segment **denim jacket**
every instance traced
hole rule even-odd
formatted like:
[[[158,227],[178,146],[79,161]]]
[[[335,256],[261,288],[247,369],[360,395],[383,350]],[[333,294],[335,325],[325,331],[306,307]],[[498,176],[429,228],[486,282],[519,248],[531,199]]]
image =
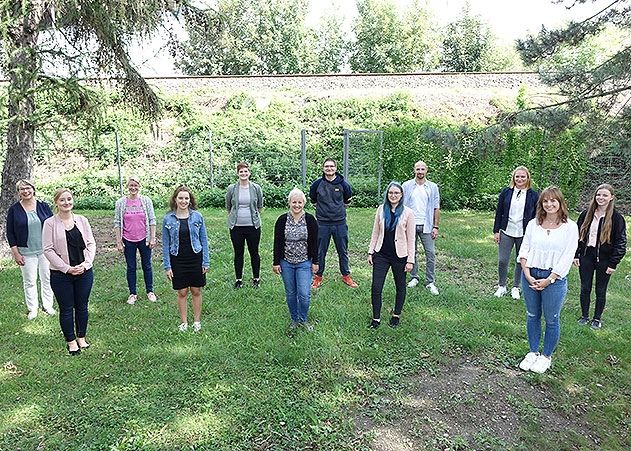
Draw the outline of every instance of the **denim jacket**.
[[[202,252],[202,267],[209,268],[210,259],[209,252],[207,235],[204,218],[198,211],[189,209],[189,213],[188,224],[190,232],[192,249],[196,253]],[[173,210],[164,216],[162,230],[163,252],[163,266],[165,270],[171,269],[170,259],[169,255],[177,256],[179,249],[179,221]]]

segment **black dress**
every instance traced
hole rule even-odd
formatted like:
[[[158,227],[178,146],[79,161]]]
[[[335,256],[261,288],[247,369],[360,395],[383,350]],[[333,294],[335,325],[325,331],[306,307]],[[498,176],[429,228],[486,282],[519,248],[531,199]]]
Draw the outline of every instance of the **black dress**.
[[[177,256],[170,255],[170,260],[173,274],[172,283],[173,289],[177,290],[189,287],[202,287],[206,285],[206,276],[202,271],[202,252],[196,253],[192,250],[190,232],[188,225],[188,218],[184,219],[179,219],[179,247]]]

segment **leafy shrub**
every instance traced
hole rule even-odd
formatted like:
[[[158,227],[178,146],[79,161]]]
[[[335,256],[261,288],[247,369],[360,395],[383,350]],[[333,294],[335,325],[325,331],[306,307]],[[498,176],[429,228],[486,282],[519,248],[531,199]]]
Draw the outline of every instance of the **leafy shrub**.
[[[415,106],[409,95],[400,93],[378,99],[327,99],[291,101],[273,100],[262,110],[248,94],[238,94],[228,99],[219,111],[202,110],[201,105],[185,95],[165,98],[167,116],[160,124],[150,127],[128,111],[111,104],[112,111],[99,126],[102,134],[95,142],[69,130],[59,147],[69,143],[88,159],[88,163],[52,180],[46,170],[46,160],[58,154],[44,152],[40,164],[49,189],[64,185],[73,189],[78,201],[87,208],[102,208],[118,197],[118,178],[112,129],[121,130],[123,177],[133,174],[141,176],[143,193],[152,197],[157,207],[164,206],[175,186],[186,184],[198,195],[201,206],[223,208],[226,187],[237,180],[234,167],[241,160],[251,163],[252,179],[263,186],[266,206],[285,208],[287,194],[291,188],[302,183],[300,141],[300,129],[308,129],[306,190],[313,180],[321,175],[321,164],[325,157],[336,158],[342,171],[343,129],[378,129],[383,131],[382,191],[390,180],[404,181],[413,177],[413,163],[423,159],[429,166],[428,178],[440,186],[443,208],[493,209],[500,190],[509,183],[511,171],[520,164],[530,168],[536,187],[541,188],[553,183],[560,186],[572,207],[578,203],[588,163],[578,127],[553,134],[535,126],[514,126],[508,130],[476,124],[466,126],[435,118],[427,118]],[[377,184],[378,157],[373,146],[357,146],[349,159],[350,181],[354,189],[354,207],[373,207],[383,200]],[[210,171],[212,145],[212,178]]]

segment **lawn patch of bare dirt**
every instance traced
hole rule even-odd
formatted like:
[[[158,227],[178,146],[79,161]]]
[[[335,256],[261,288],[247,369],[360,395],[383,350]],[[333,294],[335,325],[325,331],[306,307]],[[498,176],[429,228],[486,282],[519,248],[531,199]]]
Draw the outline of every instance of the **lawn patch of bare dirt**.
[[[562,449],[575,449],[579,443],[590,448],[596,448],[599,441],[598,437],[577,417],[569,417],[555,410],[553,396],[545,386],[540,386],[533,377],[517,369],[487,365],[473,360],[458,358],[450,361],[433,371],[416,374],[407,378],[404,383],[404,389],[391,398],[387,397],[363,410],[355,417],[359,435],[371,434],[373,438],[372,449],[380,451],[405,451],[425,449],[455,450],[528,448],[533,445],[532,438],[542,434]]]

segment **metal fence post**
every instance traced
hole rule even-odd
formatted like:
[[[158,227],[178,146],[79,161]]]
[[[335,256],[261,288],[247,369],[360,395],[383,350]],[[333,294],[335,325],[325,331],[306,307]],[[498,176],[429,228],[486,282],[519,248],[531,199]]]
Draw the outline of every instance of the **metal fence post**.
[[[343,167],[344,165],[343,173],[343,177],[348,181],[349,166],[348,161],[349,163],[349,130],[344,128],[343,137],[343,143],[344,147],[343,152]]]
[[[302,186],[306,188],[306,134],[306,130],[302,128],[301,133],[301,162],[302,182]]]
[[[211,188],[215,187],[214,186],[214,176],[213,155],[213,154],[212,131],[213,130],[209,130],[208,134],[209,150],[209,183]]]
[[[122,171],[121,172],[120,150],[119,135],[117,130],[115,130],[115,142],[116,148],[117,164],[118,168],[119,188],[119,193],[121,197],[123,194]]]

